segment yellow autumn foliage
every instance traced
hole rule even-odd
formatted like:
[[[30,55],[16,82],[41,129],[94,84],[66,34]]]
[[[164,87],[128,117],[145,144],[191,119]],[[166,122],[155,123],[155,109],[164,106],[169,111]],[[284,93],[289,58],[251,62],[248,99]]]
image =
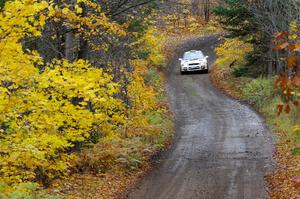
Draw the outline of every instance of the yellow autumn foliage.
[[[147,29],[142,37],[135,42],[134,42],[130,45],[135,48],[136,48],[136,51],[145,53],[148,55],[145,57],[141,58],[141,60],[134,60],[134,62],[143,62],[143,64],[137,64],[140,65],[145,65],[144,68],[146,72],[146,68],[151,66],[157,68],[161,67],[165,65],[164,48],[164,44],[165,36],[158,32],[156,26],[152,26]],[[139,70],[143,68],[138,66],[137,69]]]
[[[25,49],[22,42],[24,38],[36,38],[41,36],[42,30],[48,19],[59,20],[63,19],[67,25],[81,31],[89,29],[85,36],[95,35],[100,36],[104,31],[121,36],[127,34],[120,25],[110,21],[108,17],[103,14],[98,4],[88,0],[77,0],[77,3],[83,2],[95,11],[84,17],[78,15],[82,13],[81,7],[75,5],[74,11],[67,6],[59,7],[47,1],[31,0],[16,0],[7,2],[0,14],[0,130],[0,197],[6,197],[15,190],[26,191],[29,181],[48,185],[52,180],[66,175],[78,162],[79,156],[73,150],[78,145],[87,142],[90,137],[96,134],[101,138],[97,141],[108,149],[114,148],[113,141],[122,139],[129,143],[128,138],[133,137],[148,137],[160,135],[161,130],[157,121],[153,122],[153,117],[162,118],[167,111],[167,107],[162,105],[159,99],[159,88],[163,87],[157,80],[151,85],[144,80],[151,68],[155,70],[164,65],[163,47],[162,36],[158,34],[154,27],[148,29],[143,37],[136,43],[140,46],[136,50],[148,51],[147,59],[137,59],[130,61],[134,69],[126,74],[128,79],[127,92],[128,102],[118,96],[121,92],[122,80],[118,82],[114,81],[114,77],[99,67],[92,66],[87,60],[80,59],[73,62],[62,59],[55,59],[46,64],[38,52]],[[114,160],[101,159],[103,154],[97,155],[96,165],[106,161],[114,162]],[[115,158],[123,150],[115,149],[112,155],[106,155],[106,157]]]
[[[234,62],[238,65],[242,65],[246,63],[246,59],[245,58],[246,54],[252,51],[253,51],[253,45],[245,42],[237,38],[230,39],[226,38],[224,42],[215,49],[217,56],[218,54],[218,60],[217,58],[216,63],[221,65],[224,66],[228,66],[232,63]]]
[[[119,91],[119,84],[112,82],[112,76],[105,73],[100,69],[91,66],[87,61],[81,60],[71,63],[65,60],[55,60],[51,63],[46,65],[43,70],[39,70],[37,66],[43,64],[43,60],[37,52],[24,51],[22,44],[22,39],[25,35],[30,37],[39,36],[45,19],[40,14],[47,11],[48,3],[44,1],[25,0],[8,2],[1,14],[0,44],[1,48],[0,59],[0,119],[1,123],[0,136],[0,177],[1,183],[12,185],[27,181],[41,181],[41,177],[44,183],[65,173],[70,167],[75,156],[67,152],[77,142],[82,142],[95,130],[103,135],[116,133],[119,124],[125,122],[123,101],[113,96]],[[39,15],[40,23],[33,23],[31,18]]]
[[[150,111],[154,110],[158,102],[156,97],[157,93],[154,91],[152,87],[145,84],[143,77],[139,74],[138,70],[135,70],[132,74],[130,80],[131,78],[131,81],[128,87],[128,94],[130,99],[132,103],[131,108],[128,112],[128,124],[130,128],[128,130],[127,134],[130,136],[137,136],[142,135],[147,132],[149,133],[149,129],[147,130],[144,129],[149,127],[149,123],[147,119],[145,116],[148,111]],[[140,67],[138,66],[136,65],[136,67]]]

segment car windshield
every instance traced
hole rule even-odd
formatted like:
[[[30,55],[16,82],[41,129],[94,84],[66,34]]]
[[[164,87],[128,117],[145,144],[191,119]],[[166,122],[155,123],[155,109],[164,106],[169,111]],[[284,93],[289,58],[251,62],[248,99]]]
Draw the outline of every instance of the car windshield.
[[[190,60],[199,59],[203,59],[204,57],[203,53],[199,51],[195,52],[186,52],[183,57],[184,60]]]

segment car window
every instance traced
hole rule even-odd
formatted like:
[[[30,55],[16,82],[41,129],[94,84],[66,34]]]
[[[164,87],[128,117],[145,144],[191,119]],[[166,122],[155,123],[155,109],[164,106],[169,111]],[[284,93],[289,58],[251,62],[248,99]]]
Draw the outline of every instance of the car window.
[[[201,52],[186,52],[183,57],[184,60],[188,60],[199,59],[203,59],[204,57],[203,53]]]

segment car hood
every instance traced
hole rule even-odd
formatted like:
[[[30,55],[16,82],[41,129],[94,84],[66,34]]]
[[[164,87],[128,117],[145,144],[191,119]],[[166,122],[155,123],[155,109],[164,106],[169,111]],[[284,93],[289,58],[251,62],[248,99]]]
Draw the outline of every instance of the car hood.
[[[204,59],[200,59],[198,60],[182,60],[182,63],[188,63],[186,64],[197,63],[205,62],[208,60]]]

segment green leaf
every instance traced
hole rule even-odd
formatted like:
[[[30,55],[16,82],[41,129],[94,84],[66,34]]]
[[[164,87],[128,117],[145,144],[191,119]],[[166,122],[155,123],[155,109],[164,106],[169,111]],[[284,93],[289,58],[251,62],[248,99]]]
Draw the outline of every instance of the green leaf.
[[[300,155],[300,148],[296,148],[292,151],[292,155]]]

